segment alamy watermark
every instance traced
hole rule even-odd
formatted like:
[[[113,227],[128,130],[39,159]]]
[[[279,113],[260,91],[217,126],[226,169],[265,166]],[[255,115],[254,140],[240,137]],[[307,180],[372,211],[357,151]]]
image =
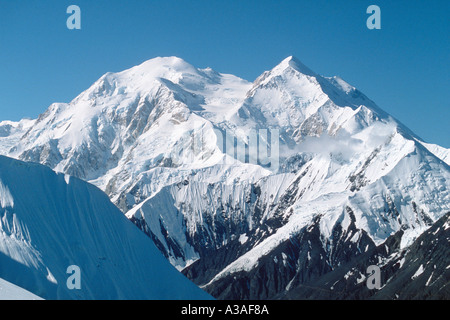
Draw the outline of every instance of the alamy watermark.
[[[370,15],[366,21],[366,25],[369,30],[377,29],[381,29],[381,10],[379,6],[375,5],[371,5],[367,8],[366,13]]]
[[[81,270],[79,266],[75,265],[72,265],[67,268],[66,273],[70,275],[67,279],[66,284],[67,288],[70,290],[80,290],[81,288]]]
[[[73,29],[80,30],[81,28],[81,8],[77,5],[71,5],[67,8],[66,13],[71,15],[67,18],[66,25],[69,30],[75,30]],[[366,13],[370,15],[366,21],[366,25],[369,30],[381,29],[381,10],[379,6],[375,5],[371,5],[367,8]]]
[[[69,30],[71,30],[75,29],[80,30],[81,28],[81,10],[79,6],[75,5],[71,5],[67,8],[66,13],[71,15],[67,18],[66,25]]]
[[[381,270],[379,266],[374,265],[370,265],[365,272],[369,275],[368,276],[366,283],[367,288],[370,290],[376,289],[377,290],[381,289]]]
[[[199,160],[205,160],[213,155],[217,146],[224,156],[215,164],[233,164],[238,162],[249,164],[259,165],[273,172],[278,172],[280,161],[280,136],[279,129],[251,129],[244,132],[233,132],[228,129],[223,130],[215,128],[213,129],[198,129],[184,135],[178,140],[179,148],[174,148],[169,156],[171,165],[191,164]]]

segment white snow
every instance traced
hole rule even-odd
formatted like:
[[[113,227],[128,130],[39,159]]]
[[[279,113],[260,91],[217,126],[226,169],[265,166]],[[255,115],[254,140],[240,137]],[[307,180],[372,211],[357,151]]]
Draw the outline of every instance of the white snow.
[[[447,164],[450,165],[450,149],[445,148],[435,144],[426,143],[417,139],[415,140],[420,143],[432,153]]]
[[[0,300],[41,300],[43,299],[39,297],[26,290],[0,278]]]
[[[7,186],[5,186],[0,180],[0,205],[3,209],[7,207],[14,207],[14,200]]]
[[[429,278],[426,283],[426,286],[429,286],[431,283],[432,277],[433,279],[434,272],[432,272]]]
[[[242,245],[243,244],[247,242],[248,238],[249,237],[245,234],[242,234],[241,236],[240,234],[239,241]]]
[[[413,276],[412,275],[411,280],[414,280],[418,277],[424,272],[424,268],[423,265],[420,265],[420,266]]]
[[[403,264],[404,265],[405,260],[404,256],[398,263],[399,265],[399,269],[402,268]]]

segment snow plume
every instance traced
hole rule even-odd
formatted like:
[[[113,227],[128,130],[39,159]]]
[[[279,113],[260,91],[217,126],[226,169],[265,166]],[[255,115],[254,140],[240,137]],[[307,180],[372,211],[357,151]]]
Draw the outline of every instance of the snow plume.
[[[1,208],[12,207],[14,207],[14,200],[7,186],[5,186],[0,180],[0,204]]]

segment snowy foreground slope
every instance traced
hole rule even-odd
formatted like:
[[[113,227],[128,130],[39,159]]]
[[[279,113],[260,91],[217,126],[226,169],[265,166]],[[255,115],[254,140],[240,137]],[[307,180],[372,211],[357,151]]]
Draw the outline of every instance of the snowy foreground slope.
[[[92,183],[104,191],[126,216],[148,235],[173,265],[217,298],[264,298],[287,297],[287,293],[302,285],[314,283],[380,246],[400,232],[396,252],[405,252],[425,232],[450,211],[450,150],[423,141],[358,90],[338,77],[325,77],[317,74],[291,56],[252,82],[208,69],[198,69],[176,57],[150,59],[140,65],[118,73],[107,73],[70,103],[54,103],[38,119],[16,122],[0,121],[0,153],[26,161],[39,162],[59,172],[76,176]]]
[[[43,299],[33,294],[28,291],[21,288],[13,284],[2,279],[0,279],[0,300],[41,300]]]
[[[75,178],[62,174],[57,174],[42,165],[26,163],[0,156],[0,277],[5,280],[45,299],[197,299],[210,297],[172,267],[154,245],[150,239],[124,217],[122,213],[112,204],[104,193],[95,187]],[[81,273],[81,289],[70,290],[66,284],[70,274],[66,273],[70,265],[79,266]]]

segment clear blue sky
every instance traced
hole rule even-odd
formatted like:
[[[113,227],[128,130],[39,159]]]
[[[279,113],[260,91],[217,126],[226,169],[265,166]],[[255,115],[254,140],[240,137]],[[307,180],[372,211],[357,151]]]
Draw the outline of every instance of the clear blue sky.
[[[345,0],[145,0],[0,0],[0,120],[18,120],[24,117],[35,118],[53,102],[68,102],[108,71],[120,71],[157,56],[178,56],[197,67],[211,67],[219,72],[231,73],[252,81],[264,71],[270,69],[289,55],[294,55],[313,70],[325,76],[338,75],[361,90],[382,108],[394,116],[427,141],[450,147],[450,0],[444,0]],[[368,30],[366,8],[374,3],[381,8],[382,30]],[[67,7],[74,4],[81,8],[81,30],[66,29]]]

